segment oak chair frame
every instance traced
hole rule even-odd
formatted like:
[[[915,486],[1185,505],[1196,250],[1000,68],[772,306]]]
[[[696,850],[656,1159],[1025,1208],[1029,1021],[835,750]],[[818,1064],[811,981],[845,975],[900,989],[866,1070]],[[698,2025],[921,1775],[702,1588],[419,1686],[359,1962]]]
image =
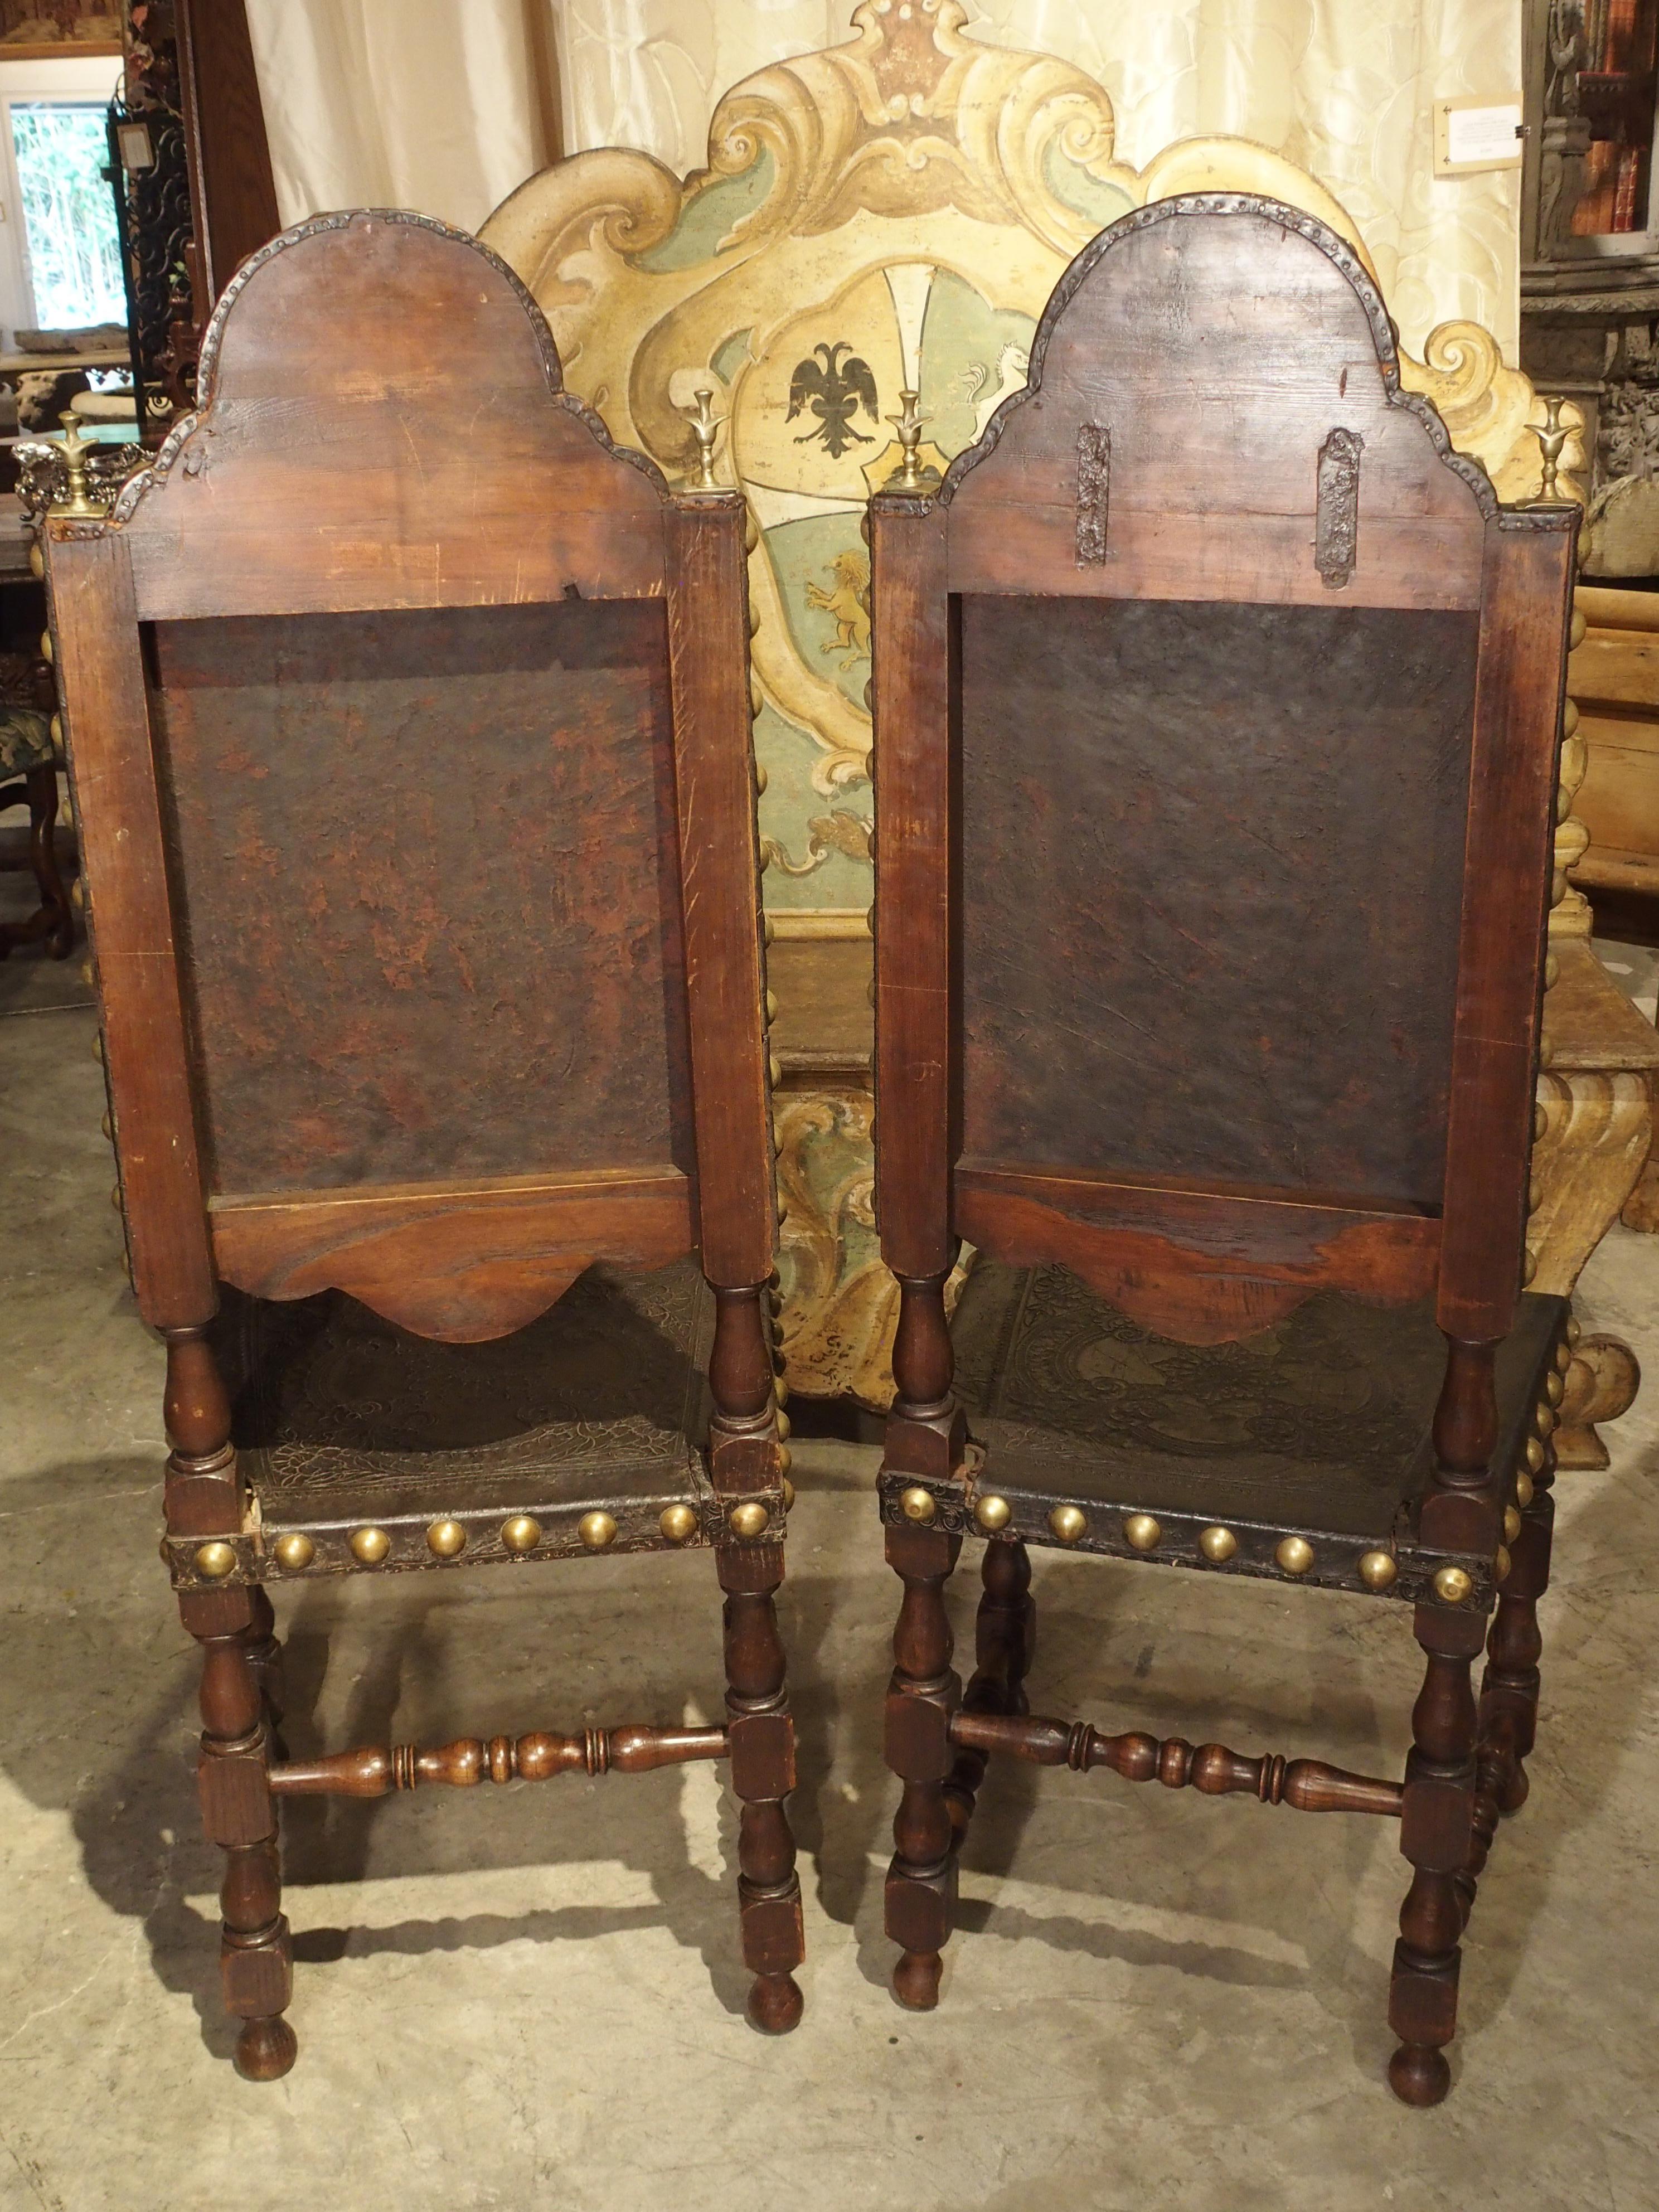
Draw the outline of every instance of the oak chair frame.
[[[1054,293],[1035,342],[1029,382],[939,479],[900,475],[871,501],[876,744],[878,1204],[884,1256],[902,1287],[880,1495],[889,1561],[904,1583],[885,1724],[888,1762],[903,1784],[886,1901],[897,1997],[914,2009],[933,2005],[953,1913],[958,1853],[990,1752],[1312,1808],[1396,1816],[1413,1877],[1393,1965],[1391,2084],[1406,2102],[1430,2105],[1446,2094],[1462,1931],[1498,1815],[1522,1801],[1538,1698],[1536,1601],[1548,1578],[1554,1416],[1570,1353],[1565,1301],[1530,1299],[1531,1326],[1506,1354],[1521,1279],[1576,506],[1502,507],[1481,467],[1455,453],[1428,403],[1401,391],[1391,326],[1375,286],[1346,244],[1313,217],[1257,196],[1212,193],[1176,198],[1125,216],[1079,254]],[[963,1158],[964,1042],[957,959],[963,900],[953,867],[962,594],[1453,608],[1479,616],[1442,1212],[1382,1208],[1364,1200]],[[1012,1486],[970,1437],[957,1401],[943,1289],[963,1239],[1014,1266],[1061,1261],[1144,1326],[1191,1344],[1243,1339],[1323,1288],[1394,1304],[1431,1296],[1447,1357],[1421,1496],[1387,1552],[1364,1559],[1352,1537],[1297,1524],[1208,1528],[1206,1519]],[[1376,359],[1382,408],[1417,417],[1423,448],[1409,493],[1361,493],[1358,565],[1307,474],[1306,507],[1230,505],[1224,454],[1194,508],[1120,495],[1106,469],[1127,402],[1075,337],[1058,398],[1043,392],[1047,357],[1074,301],[1107,300],[1114,254],[1152,227],[1214,221],[1284,241],[1286,263],[1322,255],[1350,288]],[[1427,1669],[1403,1785],[1322,1765],[1028,1717],[1030,1543],[1382,1595],[1409,1604]],[[942,1596],[965,1534],[987,1537],[975,1673],[963,1693]],[[1499,1424],[1499,1357],[1526,1361],[1519,1413]],[[1163,435],[1179,441],[1185,355],[1170,385]],[[1485,1644],[1490,1662],[1478,1706],[1469,1669]]]
[[[781,2032],[800,2015],[801,1905],[784,1801],[793,1784],[793,1738],[773,1601],[782,1576],[787,1459],[769,1335],[775,1216],[747,650],[744,512],[735,492],[669,487],[648,459],[615,447],[597,416],[566,392],[546,323],[511,270],[466,234],[406,212],[351,211],[299,225],[247,261],[222,298],[202,347],[199,404],[100,521],[46,521],[52,637],[63,688],[131,1273],[142,1316],[167,1341],[165,1552],[185,1626],[203,1646],[201,1796],[207,1835],[225,1851],[222,1980],[244,2075],[270,2080],[292,2065],[291,1942],[281,1905],[276,1808],[288,1795],[346,1794],[726,1758],[741,1809],[739,1901],[753,2021]],[[147,690],[142,626],[236,617],[546,605],[573,598],[664,601],[688,1053],[692,1170],[570,1172],[247,1194],[214,1188],[184,982],[185,964]],[[407,1514],[355,1549],[345,1527],[262,1523],[239,1465],[228,1392],[208,1336],[222,1283],[278,1300],[340,1287],[417,1334],[465,1342],[505,1335],[548,1309],[593,1258],[653,1268],[694,1250],[714,1294],[707,1480],[642,1512],[550,1512],[526,1531]],[[279,1746],[280,1655],[266,1584],[343,1572],[451,1571],[477,1561],[582,1557],[596,1540],[626,1552],[711,1548],[725,1600],[727,1717],[719,1728],[615,1729],[356,1750],[296,1763]],[[312,374],[264,394],[285,315]],[[493,388],[483,428],[436,412],[470,378]],[[325,456],[306,451],[306,429],[330,437]]]

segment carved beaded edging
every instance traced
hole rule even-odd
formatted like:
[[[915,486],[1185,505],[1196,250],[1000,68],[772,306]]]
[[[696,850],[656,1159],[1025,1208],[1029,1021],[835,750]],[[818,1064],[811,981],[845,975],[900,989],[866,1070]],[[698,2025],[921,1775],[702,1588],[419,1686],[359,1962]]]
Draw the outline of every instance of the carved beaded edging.
[[[1078,289],[1102,258],[1126,237],[1171,218],[1194,214],[1254,214],[1305,239],[1323,252],[1349,283],[1369,321],[1387,406],[1414,416],[1422,423],[1443,465],[1465,481],[1484,518],[1500,520],[1505,527],[1555,527],[1559,510],[1502,507],[1487,471],[1478,459],[1456,450],[1437,409],[1424,396],[1403,392],[1400,382],[1397,334],[1374,281],[1352,246],[1319,218],[1264,195],[1215,191],[1176,195],[1131,210],[1103,229],[1073,259],[1054,288],[1031,343],[1027,382],[994,412],[980,438],[954,458],[935,496],[948,502],[966,475],[994,450],[1013,415],[1040,393],[1047,346],[1054,328]],[[911,499],[894,511],[913,511],[929,503]]]
[[[64,524],[55,535],[89,538],[128,521],[146,492],[166,481],[179,453],[211,411],[225,320],[244,288],[269,261],[309,238],[345,229],[356,222],[377,222],[428,230],[468,247],[506,281],[526,313],[551,399],[583,424],[606,453],[639,469],[665,501],[672,496],[665,477],[647,453],[616,443],[599,416],[565,386],[557,349],[544,314],[520,276],[498,254],[471,234],[430,216],[403,209],[358,209],[318,215],[284,231],[244,261],[222,295],[204,334],[198,362],[197,406],[173,426],[149,465],[129,476],[105,522]]]

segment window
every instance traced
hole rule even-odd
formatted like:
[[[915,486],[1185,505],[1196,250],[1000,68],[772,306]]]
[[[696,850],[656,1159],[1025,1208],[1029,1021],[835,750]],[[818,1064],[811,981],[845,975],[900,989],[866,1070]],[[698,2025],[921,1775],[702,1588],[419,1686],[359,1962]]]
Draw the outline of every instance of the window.
[[[12,148],[19,185],[28,273],[37,327],[73,329],[126,319],[112,191],[103,173],[109,160],[105,109],[90,102],[12,101],[10,104]]]
[[[82,57],[52,61],[11,61],[0,43],[0,353],[13,350],[16,329],[77,329],[127,319],[112,192],[100,173],[109,161],[106,115],[123,68],[120,57]]]

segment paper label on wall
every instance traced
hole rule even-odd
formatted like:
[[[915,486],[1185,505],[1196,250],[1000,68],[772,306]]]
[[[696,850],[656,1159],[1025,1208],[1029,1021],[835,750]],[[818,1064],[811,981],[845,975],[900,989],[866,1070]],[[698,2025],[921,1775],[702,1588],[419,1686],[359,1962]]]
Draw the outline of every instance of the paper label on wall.
[[[1488,102],[1466,101],[1437,103],[1437,171],[1443,173],[1519,166],[1522,157],[1521,128],[1524,109],[1519,94],[1503,100]]]

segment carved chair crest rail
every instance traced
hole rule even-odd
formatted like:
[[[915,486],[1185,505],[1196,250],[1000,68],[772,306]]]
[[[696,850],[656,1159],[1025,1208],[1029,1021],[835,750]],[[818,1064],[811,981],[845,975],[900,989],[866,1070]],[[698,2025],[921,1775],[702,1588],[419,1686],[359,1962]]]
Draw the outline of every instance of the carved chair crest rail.
[[[167,1340],[166,1555],[185,1624],[204,1645],[201,1795],[209,1837],[226,1850],[222,1982],[244,2073],[270,2079],[292,2064],[290,1944],[278,1887],[276,1806],[282,1796],[726,1758],[742,1807],[740,1911],[755,2021],[783,2030],[799,2016],[800,1901],[786,1813],[794,1752],[772,1596],[781,1578],[788,1466],[770,1338],[775,1225],[741,500],[720,489],[674,491],[567,392],[545,323],[514,276],[477,242],[421,217],[371,210],[316,218],[252,256],[226,291],[202,349],[199,405],[100,517],[67,502],[45,523],[52,621],[83,852],[121,1205],[139,1309]],[[591,1730],[287,1759],[279,1735],[280,1660],[267,1584],[308,1578],[708,1547],[726,1599],[726,1718],[720,1728]]]
[[[1178,194],[1122,216],[1072,263],[1037,328],[1027,385],[933,483],[873,499],[878,1218],[901,1298],[881,1492],[890,1560],[905,1584],[888,1711],[888,1759],[903,1784],[887,1900],[902,2002],[934,2002],[961,1843],[990,1750],[1302,1807],[1396,1814],[1413,1875],[1394,1965],[1395,2089],[1420,2105],[1446,2094],[1461,1930],[1498,1812],[1520,1803],[1537,1698],[1535,1602],[1547,1575],[1553,1434],[1571,1353],[1565,1300],[1522,1292],[1557,764],[1577,507],[1503,504],[1423,399],[1401,389],[1389,319],[1360,259],[1324,222],[1260,196]],[[1428,1664],[1404,1784],[1026,1718],[1030,1543],[1406,1601]],[[965,1534],[988,1538],[976,1672],[965,1693],[952,1671],[942,1591]],[[981,1254],[951,1324],[944,1290],[964,1238]],[[1480,1706],[1468,1681],[1495,1602]]]

